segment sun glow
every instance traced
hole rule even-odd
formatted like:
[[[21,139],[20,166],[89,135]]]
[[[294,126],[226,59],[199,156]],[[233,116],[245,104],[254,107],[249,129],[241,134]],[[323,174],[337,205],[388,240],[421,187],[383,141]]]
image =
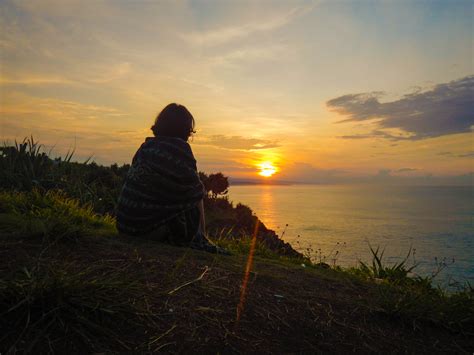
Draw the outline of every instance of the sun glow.
[[[258,174],[261,176],[266,177],[270,177],[276,173],[277,172],[277,168],[270,162],[266,161],[259,164],[258,165],[258,166],[260,170]]]

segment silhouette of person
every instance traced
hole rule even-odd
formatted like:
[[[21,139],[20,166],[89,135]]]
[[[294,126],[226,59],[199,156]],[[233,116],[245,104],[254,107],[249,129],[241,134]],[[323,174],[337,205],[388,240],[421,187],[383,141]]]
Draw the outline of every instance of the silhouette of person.
[[[183,106],[172,102],[160,112],[151,128],[155,137],[147,137],[134,156],[120,195],[116,212],[117,220],[117,229],[124,234],[143,237],[154,240],[168,242],[175,245],[186,246],[215,253],[219,252],[226,253],[224,250],[212,244],[206,237],[203,199],[205,192],[197,171],[196,161],[194,157],[190,146],[187,142],[190,136],[194,133],[195,121],[191,113]]]

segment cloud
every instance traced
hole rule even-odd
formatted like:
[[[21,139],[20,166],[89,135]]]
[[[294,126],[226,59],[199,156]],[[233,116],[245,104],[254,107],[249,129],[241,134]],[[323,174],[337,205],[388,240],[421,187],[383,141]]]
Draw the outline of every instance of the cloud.
[[[382,138],[393,140],[416,140],[437,137],[451,134],[471,132],[474,125],[474,74],[448,83],[438,84],[431,89],[423,92],[419,91],[405,95],[398,100],[389,102],[380,102],[379,100],[384,94],[379,92],[344,95],[330,100],[326,103],[329,108],[341,114],[350,117],[338,122],[358,122],[369,121],[378,128],[366,134],[343,136],[341,138],[349,139]],[[393,130],[401,131],[399,134],[393,134]]]
[[[338,169],[326,169],[317,167],[305,162],[295,162],[283,167],[277,177],[281,180],[298,182],[309,183],[337,183],[346,181],[350,179],[345,171]]]
[[[264,139],[254,138],[247,138],[240,136],[213,135],[205,137],[201,140],[197,140],[194,144],[209,145],[225,149],[236,150],[259,150],[276,148],[281,146],[275,141],[268,140]]]
[[[395,171],[397,172],[414,172],[420,170],[417,168],[401,168],[397,170]]]
[[[127,129],[120,119],[129,115],[117,108],[109,106],[102,106],[75,101],[63,100],[52,98],[39,98],[13,92],[5,93],[5,104],[0,106],[0,135],[2,140],[8,141],[21,140],[26,136],[32,135],[46,146],[55,146],[58,154],[64,154],[71,146],[73,141],[78,141],[76,152],[78,156],[87,157],[93,154],[102,162],[127,162],[145,133]]]
[[[5,77],[0,78],[0,86],[15,85],[65,85],[72,84],[75,82],[69,79],[59,76],[44,76],[34,75],[22,75],[24,76],[14,78],[10,77],[11,78]]]
[[[380,169],[376,175],[374,176],[377,178],[381,178],[390,177],[391,175],[392,170],[390,169]]]
[[[397,134],[397,135],[379,130],[374,130],[371,132],[366,134],[362,134],[348,135],[339,136],[339,138],[346,139],[357,139],[378,138],[383,138],[392,140],[396,141],[401,140],[413,140],[414,138],[410,136],[408,136],[401,134]]]
[[[314,2],[312,4],[305,6],[301,6],[295,7],[284,13],[269,19],[252,22],[236,26],[227,26],[206,31],[185,33],[181,35],[181,38],[193,45],[198,45],[211,46],[223,44],[237,39],[247,37],[255,34],[274,30],[284,26],[293,21],[297,18],[311,11],[315,6]]]
[[[63,100],[52,98],[41,98],[33,97],[21,94],[13,93],[4,96],[7,103],[0,107],[0,114],[2,114],[4,120],[12,120],[20,125],[25,124],[23,116],[37,117],[41,116],[60,126],[64,126],[65,121],[73,121],[84,124],[85,120],[95,120],[99,119],[102,121],[106,119],[114,120],[119,117],[128,116],[128,114],[123,112],[116,108],[108,106],[101,106],[73,101]],[[40,124],[47,125],[46,121],[43,120]],[[66,125],[72,124],[70,122]]]
[[[283,55],[288,55],[288,48],[280,44],[272,44],[268,45],[261,45],[254,47],[248,47],[235,49],[230,51],[226,53],[220,54],[211,58],[211,63],[218,65],[224,65],[231,66],[237,63],[243,63],[253,61],[267,61],[279,58]]]
[[[233,160],[219,160],[213,159],[206,158],[198,160],[198,165],[200,169],[209,173],[218,172],[223,172],[232,176],[236,173],[255,173],[257,170],[255,166],[246,165],[237,161]]]
[[[106,83],[123,77],[130,73],[131,69],[131,63],[127,62],[122,62],[111,66],[102,71],[97,77],[90,79],[91,83]]]
[[[461,153],[455,153],[448,151],[442,151],[444,152],[439,152],[438,155],[443,156],[449,157],[466,158],[474,158],[474,151],[467,152]]]

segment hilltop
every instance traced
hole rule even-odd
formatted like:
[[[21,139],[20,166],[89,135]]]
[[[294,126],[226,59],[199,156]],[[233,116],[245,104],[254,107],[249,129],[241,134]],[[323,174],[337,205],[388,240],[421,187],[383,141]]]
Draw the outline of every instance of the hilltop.
[[[117,235],[111,218],[100,216],[58,193],[33,194],[2,193],[0,200],[0,276],[0,305],[2,310],[0,348],[1,352],[70,352],[75,353],[108,352],[163,352],[264,353],[270,352],[317,353],[383,353],[469,353],[473,351],[474,317],[472,289],[450,296],[422,282],[411,282],[388,273],[385,279],[369,279],[361,273],[320,267],[300,258],[279,255],[258,245],[240,321],[236,322],[236,313],[241,295],[241,287],[248,254],[249,240],[219,241],[233,252],[232,256],[215,255]]]

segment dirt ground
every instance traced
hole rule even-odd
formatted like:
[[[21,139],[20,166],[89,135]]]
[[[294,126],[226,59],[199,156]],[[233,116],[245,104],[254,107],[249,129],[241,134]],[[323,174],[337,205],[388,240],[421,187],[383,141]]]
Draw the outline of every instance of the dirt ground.
[[[119,342],[110,341],[110,351],[183,353],[398,353],[473,353],[474,341],[465,334],[455,334],[445,329],[424,323],[408,322],[386,314],[371,303],[375,286],[342,276],[330,270],[319,270],[292,264],[256,258],[249,278],[240,320],[236,321],[237,307],[240,302],[246,255],[221,256],[155,243],[125,240],[104,243],[93,239],[79,243],[59,244],[45,249],[43,244],[18,239],[2,242],[0,250],[0,277],[10,278],[22,268],[31,268],[39,263],[53,265],[67,263],[67,273],[79,272],[92,264],[102,276],[113,272],[131,276],[140,284],[147,299],[147,306],[154,317],[153,326],[117,328],[120,338]],[[71,352],[96,351],[105,347],[92,344],[70,345]],[[12,339],[3,339],[3,354],[11,345]],[[29,339],[25,339],[15,347],[19,350]]]

